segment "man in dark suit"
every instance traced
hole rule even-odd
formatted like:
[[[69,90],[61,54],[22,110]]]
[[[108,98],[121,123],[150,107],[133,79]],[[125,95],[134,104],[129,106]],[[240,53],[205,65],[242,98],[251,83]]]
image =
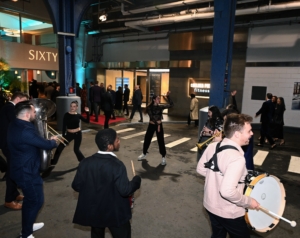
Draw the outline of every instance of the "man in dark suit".
[[[129,196],[133,194],[136,190],[140,188],[141,180],[140,176],[134,176],[130,182],[128,179],[126,169],[124,165],[113,152],[119,150],[120,145],[120,141],[115,130],[111,129],[103,129],[98,132],[95,139],[97,145],[99,149],[97,153],[85,159],[80,163],[76,174],[72,184],[72,188],[79,193],[78,201],[73,220],[74,223],[84,226],[91,226],[91,238],[104,238],[105,234],[105,227],[109,228],[113,238],[131,238],[131,229],[130,220],[132,216],[130,207]]]
[[[98,115],[100,112],[101,104],[101,100],[103,96],[102,93],[102,89],[99,87],[98,82],[99,81],[95,81],[95,85],[93,86],[91,90],[92,98],[94,104],[95,118],[95,122],[98,122]]]
[[[16,210],[20,210],[23,205],[15,201],[23,201],[23,195],[20,195],[19,191],[18,191],[16,183],[11,180],[10,175],[10,154],[8,146],[7,138],[7,134],[8,127],[11,121],[12,121],[16,118],[14,110],[17,103],[23,101],[28,100],[28,95],[21,92],[15,92],[12,97],[11,100],[4,105],[0,112],[0,147],[3,153],[6,158],[7,163],[6,182],[5,206],[6,207]]]
[[[94,108],[94,104],[92,96],[92,89],[94,85],[94,82],[90,82],[89,94],[90,108],[90,115],[93,115],[93,113],[95,114]]]
[[[41,137],[36,127],[32,122],[35,120],[36,112],[33,104],[29,101],[23,101],[16,104],[15,109],[16,118],[9,124],[8,129],[7,140],[11,158],[10,165],[10,178],[22,189],[24,196],[22,210],[22,237],[33,238],[32,233],[36,230],[41,228],[45,225],[42,223],[34,223],[38,213],[44,202],[43,185],[43,181],[40,175],[41,149],[46,150],[50,150],[57,147],[56,141],[58,136],[54,136],[49,140]]]
[[[257,145],[262,147],[265,141],[265,138],[268,138],[267,139],[271,146],[270,145],[270,149],[272,149],[276,147],[276,145],[271,135],[270,134],[270,126],[272,122],[273,115],[275,110],[275,107],[273,103],[272,102],[272,95],[271,93],[267,93],[266,97],[266,101],[262,104],[262,106],[258,112],[256,113],[255,117],[261,115],[261,119],[260,120],[261,124],[260,135],[260,143],[257,144]]]
[[[137,86],[136,84],[135,89],[135,91],[134,92],[132,101],[133,107],[130,117],[130,119],[131,121],[134,115],[136,110],[138,110],[140,114],[140,118],[139,122],[143,122],[143,117],[141,108],[142,100],[142,95],[141,91],[138,84]]]
[[[127,84],[125,84],[124,87],[125,87],[124,94],[124,99],[123,114],[125,110],[126,110],[126,114],[124,114],[124,115],[128,116],[129,114],[128,108],[128,104],[127,104],[129,100],[130,94],[130,89],[129,89]]]

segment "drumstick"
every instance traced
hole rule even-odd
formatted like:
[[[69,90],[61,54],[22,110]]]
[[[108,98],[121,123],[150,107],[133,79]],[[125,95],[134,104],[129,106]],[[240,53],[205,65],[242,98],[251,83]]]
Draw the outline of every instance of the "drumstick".
[[[291,221],[283,217],[282,217],[271,211],[270,211],[267,209],[261,206],[260,205],[259,209],[266,213],[268,213],[274,216],[279,219],[281,219],[288,223],[290,223],[291,226],[294,227],[298,224],[294,221]]]
[[[134,165],[133,160],[131,160],[132,171],[134,176],[136,175]]]

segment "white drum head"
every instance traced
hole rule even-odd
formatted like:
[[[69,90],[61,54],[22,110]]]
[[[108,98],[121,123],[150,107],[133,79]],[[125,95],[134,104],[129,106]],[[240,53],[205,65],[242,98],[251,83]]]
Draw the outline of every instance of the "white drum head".
[[[254,184],[250,184],[254,186],[249,196],[257,200],[260,205],[265,208],[281,216],[282,216],[285,206],[285,192],[284,188],[282,184],[277,177],[271,175],[262,178]],[[269,214],[267,214],[260,210],[259,211],[255,210],[249,209],[247,214],[249,222],[253,229],[260,232],[266,232],[270,230],[276,226],[279,221],[277,218],[273,217]]]

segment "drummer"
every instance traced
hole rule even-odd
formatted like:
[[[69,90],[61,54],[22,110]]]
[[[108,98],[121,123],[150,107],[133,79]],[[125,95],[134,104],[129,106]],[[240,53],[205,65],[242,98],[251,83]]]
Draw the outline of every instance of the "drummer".
[[[244,114],[229,114],[224,123],[224,129],[225,137],[221,142],[211,143],[204,152],[199,161],[197,167],[197,172],[206,178],[203,204],[209,216],[212,227],[213,237],[226,237],[227,233],[232,237],[246,238],[250,237],[248,228],[244,218],[245,212],[245,208],[252,209],[259,209],[259,203],[253,198],[243,195],[244,182],[247,171],[245,164],[244,153],[241,146],[248,144],[250,139],[253,134],[251,126],[252,117]],[[219,146],[218,153],[215,152]]]

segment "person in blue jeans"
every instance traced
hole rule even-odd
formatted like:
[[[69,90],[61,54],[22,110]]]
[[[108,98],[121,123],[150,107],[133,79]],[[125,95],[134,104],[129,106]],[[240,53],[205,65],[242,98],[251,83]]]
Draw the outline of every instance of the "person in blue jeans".
[[[23,238],[33,238],[32,232],[45,226],[43,223],[34,223],[37,217],[38,213],[44,202],[43,185],[43,181],[40,175],[40,166],[41,162],[40,153],[41,150],[50,150],[56,147],[57,136],[53,136],[49,140],[42,137],[32,121],[34,121],[36,116],[36,112],[33,104],[29,101],[23,101],[16,104],[15,109],[16,118],[9,124],[8,131],[8,135],[7,139],[11,158],[10,171],[11,179],[16,183],[19,188],[21,188],[24,196],[22,210],[22,230],[21,234]]]

